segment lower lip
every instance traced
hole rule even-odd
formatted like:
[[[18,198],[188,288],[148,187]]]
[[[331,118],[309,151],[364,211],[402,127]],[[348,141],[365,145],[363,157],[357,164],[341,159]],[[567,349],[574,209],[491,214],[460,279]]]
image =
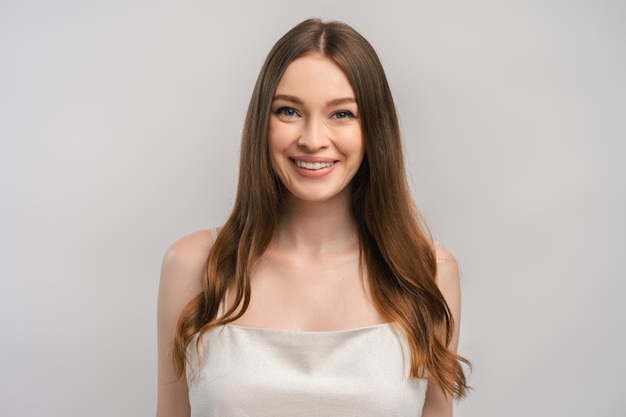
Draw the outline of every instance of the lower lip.
[[[316,170],[311,170],[304,168],[299,167],[292,161],[294,167],[296,171],[301,175],[308,178],[318,178],[326,176],[330,174],[334,168],[336,164],[336,162],[329,167]]]

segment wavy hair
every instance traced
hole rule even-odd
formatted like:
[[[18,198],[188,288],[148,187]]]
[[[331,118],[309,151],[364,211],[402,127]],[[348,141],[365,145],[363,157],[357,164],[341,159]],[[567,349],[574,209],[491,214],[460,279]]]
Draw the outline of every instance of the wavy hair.
[[[238,188],[233,210],[209,253],[203,280],[204,290],[186,305],[177,324],[172,351],[174,363],[179,377],[183,375],[189,359],[187,349],[191,342],[211,328],[231,322],[242,316],[250,302],[250,273],[272,240],[284,194],[283,186],[274,174],[269,155],[268,130],[272,99],[282,75],[290,63],[303,55],[320,54],[333,60],[345,73],[354,90],[362,125],[365,154],[362,164],[352,182],[351,210],[357,223],[362,257],[368,274],[373,298],[377,308],[405,334],[410,348],[410,377],[432,379],[448,394],[458,398],[464,396],[468,388],[461,363],[468,362],[448,349],[453,329],[453,319],[448,306],[435,281],[436,263],[432,240],[413,202],[407,182],[399,126],[393,100],[383,68],[372,46],[351,27],[343,23],[309,19],[294,27],[274,45],[263,64],[252,94],[242,134]],[[218,318],[218,309],[225,297],[227,288],[234,288],[235,302]]]

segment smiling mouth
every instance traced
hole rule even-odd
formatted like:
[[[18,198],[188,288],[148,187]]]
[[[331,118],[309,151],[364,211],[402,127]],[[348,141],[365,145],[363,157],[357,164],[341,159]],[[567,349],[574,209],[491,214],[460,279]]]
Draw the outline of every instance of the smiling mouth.
[[[293,160],[296,166],[309,170],[318,170],[331,167],[335,162],[334,161],[322,162],[309,162],[297,160]]]

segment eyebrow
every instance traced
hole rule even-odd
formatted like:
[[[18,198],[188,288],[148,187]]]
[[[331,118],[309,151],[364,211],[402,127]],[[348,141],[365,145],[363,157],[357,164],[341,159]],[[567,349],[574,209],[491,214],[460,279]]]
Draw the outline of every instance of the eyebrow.
[[[290,95],[282,94],[278,94],[273,97],[273,101],[281,100],[293,103],[299,105],[304,105],[303,101],[297,97]],[[346,97],[340,98],[333,99],[327,102],[327,106],[335,106],[350,103],[356,103],[356,100],[352,97]]]
[[[344,98],[339,98],[331,100],[326,104],[329,106],[335,106],[339,105],[352,103],[356,103],[355,99],[351,97],[346,97]]]
[[[280,100],[290,102],[296,104],[301,105],[305,104],[300,99],[294,96],[282,94],[279,94],[274,96],[272,101],[275,101]]]

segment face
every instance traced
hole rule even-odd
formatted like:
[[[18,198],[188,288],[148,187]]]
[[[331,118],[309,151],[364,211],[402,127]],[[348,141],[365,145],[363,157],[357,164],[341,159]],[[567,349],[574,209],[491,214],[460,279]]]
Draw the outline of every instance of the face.
[[[272,103],[269,127],[269,143],[272,166],[276,174],[289,192],[296,198],[304,201],[321,202],[337,198],[349,198],[350,190],[348,186],[360,166],[364,156],[364,150],[359,111],[353,90],[345,74],[331,59],[318,55],[307,55],[294,61],[288,66],[277,87]]]

